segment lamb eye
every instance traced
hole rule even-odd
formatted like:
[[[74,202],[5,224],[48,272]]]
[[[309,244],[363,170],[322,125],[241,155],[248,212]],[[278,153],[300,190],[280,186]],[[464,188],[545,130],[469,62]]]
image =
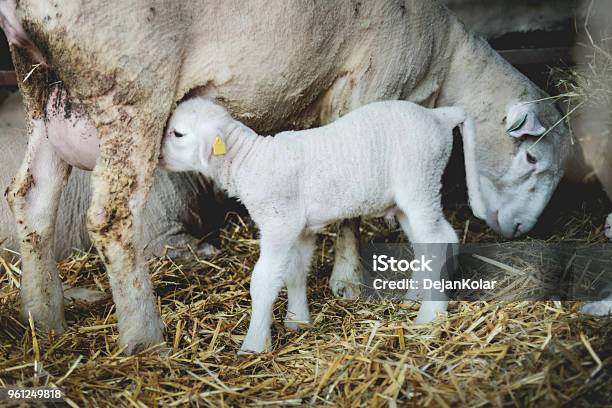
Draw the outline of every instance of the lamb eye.
[[[175,137],[180,138],[184,136],[184,134],[179,132],[175,130],[173,133],[174,133]]]
[[[526,155],[526,159],[529,164],[536,164],[538,160],[537,159],[536,157],[527,152]]]

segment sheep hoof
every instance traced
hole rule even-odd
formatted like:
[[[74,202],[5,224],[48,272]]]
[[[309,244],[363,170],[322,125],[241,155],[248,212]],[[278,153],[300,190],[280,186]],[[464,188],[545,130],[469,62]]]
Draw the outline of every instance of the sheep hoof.
[[[159,318],[151,316],[140,321],[124,322],[119,321],[119,334],[120,332],[119,342],[120,346],[125,346],[124,352],[127,356],[139,353],[149,348],[155,348],[150,351],[159,350],[161,345],[165,344],[163,334],[163,324]]]
[[[447,315],[447,311],[432,307],[423,307],[422,303],[417,315],[415,320],[415,324],[419,325],[423,324],[427,324],[435,321],[438,317]]]
[[[308,321],[286,320],[285,319],[284,324],[285,328],[291,331],[298,332],[299,332],[304,329],[308,328],[310,323]]]
[[[93,303],[97,302],[106,298],[106,294],[101,291],[84,288],[76,287],[71,287],[67,285],[63,285],[63,293],[64,299],[66,303],[82,302],[87,303]]]
[[[57,336],[62,335],[65,331],[67,326],[65,320],[57,318],[51,318],[44,320],[32,317],[35,323],[36,328],[42,332],[53,332]],[[28,326],[29,322],[29,316],[27,316],[22,312],[21,317],[21,321]]]
[[[255,350],[255,347],[250,347],[243,344],[240,349],[237,353],[237,355],[242,356],[252,355],[257,354],[263,353],[264,350]]]
[[[128,355],[132,355],[140,353],[146,349],[146,348],[145,344],[141,343],[139,343],[128,347],[126,350],[126,352]]]
[[[125,348],[124,353],[126,355],[133,355],[141,353],[148,350],[152,354],[156,354],[165,357],[171,356],[172,349],[166,346],[165,342],[154,342],[145,340],[135,343],[131,343]]]
[[[261,353],[271,350],[270,341],[271,337],[270,333],[264,334],[259,333],[255,334],[247,332],[247,334],[242,344],[238,353],[240,355],[254,354]]]
[[[237,353],[238,356],[247,356],[255,354],[259,354],[259,353],[254,351],[248,350],[246,350],[240,349]]]
[[[346,300],[355,300],[361,295],[362,287],[362,277],[363,275],[360,263],[354,266],[346,262],[337,261],[332,272],[329,283],[330,288],[333,294],[337,297]]]
[[[584,304],[581,309],[582,313],[597,316],[604,316],[612,314],[612,300],[601,300]]]
[[[336,297],[341,298],[347,300],[354,300],[358,298],[361,293],[361,282],[351,282],[343,280],[335,280],[331,279],[330,282],[330,288],[332,292]]]
[[[27,326],[31,318],[37,329],[43,332],[53,332],[57,335],[60,335],[64,333],[67,326],[63,316],[63,304],[59,305],[62,309],[59,313],[53,310],[49,307],[39,303],[32,304],[23,304],[20,314],[21,321]]]

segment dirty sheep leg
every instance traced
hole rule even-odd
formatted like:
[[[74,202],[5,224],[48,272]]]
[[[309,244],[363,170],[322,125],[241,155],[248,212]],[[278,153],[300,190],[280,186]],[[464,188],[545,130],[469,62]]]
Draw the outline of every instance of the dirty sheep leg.
[[[163,342],[163,326],[157,310],[148,268],[143,255],[143,213],[146,196],[152,184],[159,150],[159,133],[162,127],[137,125],[139,117],[134,111],[121,115],[119,119],[99,127],[101,144],[101,155],[92,174],[93,195],[87,218],[90,236],[106,266],[117,314],[120,345],[126,347],[125,352],[129,354],[135,353],[149,346]]]
[[[455,252],[458,236],[450,224],[445,218],[439,205],[429,205],[425,202],[413,202],[409,199],[398,199],[398,206],[401,210],[397,218],[403,230],[408,237],[413,247],[416,260],[422,256],[426,259],[432,259],[431,266],[432,272],[424,271],[415,272],[413,277],[418,283],[420,289],[422,302],[416,320],[416,324],[428,323],[434,320],[438,314],[446,311],[448,304],[448,299],[445,294],[432,290],[422,290],[423,280],[427,278],[435,281],[440,279],[448,257],[448,251],[453,251],[451,258],[456,256]]]
[[[267,349],[272,349],[271,340],[271,327],[273,315],[273,305],[284,283],[287,271],[295,261],[290,257],[295,256],[294,249],[297,244],[299,233],[288,230],[286,226],[281,225],[274,228],[261,227],[260,256],[256,264],[251,277],[250,290],[252,306],[252,313],[247,334],[241,348],[241,352],[263,352]]]
[[[53,330],[57,333],[63,332],[65,324],[62,286],[53,254],[54,242],[54,232],[60,196],[70,173],[70,166],[56,155],[46,136],[45,126],[42,119],[33,119],[29,127],[30,135],[26,155],[19,170],[7,192],[7,197],[16,221],[22,259],[21,294],[22,302],[21,309],[22,319],[26,321],[30,314],[35,323],[44,329]]]
[[[354,219],[346,220],[340,224],[338,234],[335,243],[335,261],[330,280],[329,285],[332,292],[335,296],[348,300],[355,299],[360,295],[363,278],[363,273],[359,258],[359,247],[360,237],[359,233],[360,221],[359,217]]]
[[[284,281],[287,289],[287,295],[288,299],[287,312],[285,319],[285,327],[291,330],[299,330],[300,326],[310,323],[310,316],[307,295],[307,288],[306,283],[316,243],[316,235],[311,234],[300,237],[298,244],[292,251],[292,257],[290,267],[286,272]]]

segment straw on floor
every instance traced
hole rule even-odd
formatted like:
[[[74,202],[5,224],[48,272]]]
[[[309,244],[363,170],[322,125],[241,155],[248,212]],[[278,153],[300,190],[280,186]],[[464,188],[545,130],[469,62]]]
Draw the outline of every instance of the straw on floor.
[[[245,216],[231,214],[222,233],[222,253],[212,259],[179,264],[162,257],[150,263],[159,308],[166,327],[166,350],[161,355],[152,349],[126,358],[118,347],[115,314],[110,296],[93,305],[75,303],[67,307],[68,332],[52,338],[17,320],[19,264],[4,263],[10,272],[0,276],[0,386],[54,384],[65,389],[69,406],[280,406],[313,404],[317,406],[530,406],[553,405],[580,406],[612,401],[612,366],[611,321],[607,318],[591,318],[578,314],[578,304],[555,302],[452,302],[448,316],[430,325],[415,326],[416,309],[403,311],[397,303],[344,302],[333,297],[326,285],[332,263],[332,231],[320,240],[309,288],[313,325],[301,333],[287,332],[282,325],[286,299],[283,293],[277,304],[273,329],[274,351],[265,354],[242,357],[236,355],[249,320],[248,276],[258,254],[256,230]],[[71,285],[98,289],[110,294],[100,259],[93,254],[76,254],[60,266],[63,280]],[[366,224],[366,239],[395,239],[398,231],[390,232],[376,222]],[[486,228],[473,222],[466,230],[468,240]]]

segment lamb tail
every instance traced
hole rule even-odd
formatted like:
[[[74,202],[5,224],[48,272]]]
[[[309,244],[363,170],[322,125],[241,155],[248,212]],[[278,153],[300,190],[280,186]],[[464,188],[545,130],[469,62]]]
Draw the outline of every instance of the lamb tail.
[[[464,109],[460,107],[441,107],[439,108],[435,108],[434,110],[440,119],[441,119],[446,123],[452,128],[458,126],[464,122],[467,116],[467,115]]]
[[[473,213],[477,218],[486,219],[486,211],[480,187],[480,178],[477,167],[476,160],[476,130],[474,121],[472,117],[464,113],[465,118],[461,125],[461,133],[463,142],[464,158],[466,177],[466,181],[469,199],[469,203]]]
[[[482,219],[486,219],[486,212],[484,203],[481,193],[479,175],[476,163],[476,152],[475,148],[476,140],[476,130],[473,118],[461,107],[444,107],[435,109],[439,117],[453,129],[459,125],[463,141],[464,158],[466,175],[466,181],[468,192],[470,206],[474,215],[478,218]]]

